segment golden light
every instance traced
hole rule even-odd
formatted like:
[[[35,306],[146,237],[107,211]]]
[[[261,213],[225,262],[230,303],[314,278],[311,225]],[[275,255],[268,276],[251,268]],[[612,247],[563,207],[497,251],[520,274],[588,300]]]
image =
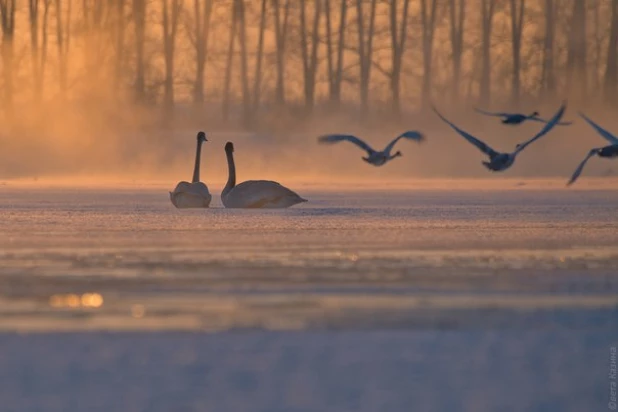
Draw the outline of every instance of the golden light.
[[[85,293],[81,295],[73,294],[55,294],[49,297],[49,306],[57,308],[72,308],[85,307],[98,308],[102,306],[104,301],[102,295],[98,293]]]
[[[131,308],[131,315],[135,318],[142,318],[145,314],[146,311],[144,306],[140,304],[133,304]]]

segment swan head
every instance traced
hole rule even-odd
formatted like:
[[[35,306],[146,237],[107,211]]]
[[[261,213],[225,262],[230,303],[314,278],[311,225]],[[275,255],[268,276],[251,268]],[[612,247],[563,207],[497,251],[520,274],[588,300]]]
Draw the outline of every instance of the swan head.
[[[227,142],[225,146],[225,149],[226,153],[233,153],[234,151],[234,147],[232,142]]]
[[[208,141],[206,136],[205,132],[201,131],[197,133],[197,138],[198,142],[204,142]]]

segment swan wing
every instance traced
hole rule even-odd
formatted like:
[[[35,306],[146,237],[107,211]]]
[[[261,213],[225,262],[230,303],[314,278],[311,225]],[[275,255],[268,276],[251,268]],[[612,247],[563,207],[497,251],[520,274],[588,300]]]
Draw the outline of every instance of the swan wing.
[[[331,134],[329,135],[324,135],[319,137],[318,140],[321,143],[327,143],[331,144],[336,143],[342,141],[348,141],[354,144],[371,154],[376,152],[372,147],[359,138],[353,135],[337,134]]]
[[[559,122],[564,113],[566,109],[566,103],[565,101],[556,113],[535,136],[530,139],[522,144],[518,144],[514,153],[516,154],[524,150],[527,146],[546,134]]]
[[[395,145],[401,138],[403,138],[419,142],[425,141],[425,136],[421,132],[417,131],[406,131],[394,139],[388,144],[384,150],[384,153],[388,156]]]
[[[501,112],[491,112],[480,109],[475,107],[474,110],[480,113],[488,116],[501,117],[507,117],[511,115],[512,114]]]
[[[499,154],[489,146],[480,140],[468,133],[459,128],[444,117],[440,113],[434,106],[433,109],[440,118],[452,128],[480,150],[491,158],[493,158]]]
[[[548,121],[544,119],[540,118],[536,116],[527,117],[529,118],[527,119],[530,120],[544,123],[548,123]],[[556,125],[563,125],[565,126],[570,125],[573,123],[571,122],[557,122]]]
[[[229,192],[225,196],[225,203],[226,207],[239,208],[283,208],[307,201],[291,190],[275,181],[257,180],[259,181],[245,181],[236,186]]]
[[[614,144],[618,144],[618,137],[617,137],[611,133],[600,126],[585,115],[584,114],[580,112],[579,115],[589,124],[603,137],[611,143]]]
[[[598,149],[592,149],[584,159],[578,166],[577,168],[568,182],[567,181],[567,186],[569,186],[575,182],[582,172],[585,166],[589,159],[598,153]]]

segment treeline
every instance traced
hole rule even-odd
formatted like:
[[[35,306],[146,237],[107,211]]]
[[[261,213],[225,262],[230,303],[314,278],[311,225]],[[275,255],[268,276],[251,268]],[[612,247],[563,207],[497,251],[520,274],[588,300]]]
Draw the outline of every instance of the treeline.
[[[284,113],[301,118],[317,111],[351,110],[364,115],[379,113],[397,115],[403,111],[426,107],[434,100],[444,104],[520,105],[524,102],[542,102],[565,98],[618,105],[618,0],[187,0],[0,0],[2,73],[0,90],[5,114],[11,115],[16,108],[35,103],[96,101],[136,103],[172,114],[182,106],[214,114],[224,120],[239,119],[249,128],[266,113],[276,117]]]

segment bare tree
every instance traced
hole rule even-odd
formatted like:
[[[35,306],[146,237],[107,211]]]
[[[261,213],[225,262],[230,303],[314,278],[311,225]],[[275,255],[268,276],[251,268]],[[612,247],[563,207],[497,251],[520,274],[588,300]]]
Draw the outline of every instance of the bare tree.
[[[300,0],[300,42],[303,66],[304,93],[305,103],[305,109],[307,113],[312,111],[314,104],[317,66],[318,62],[317,58],[317,54],[319,42],[319,23],[321,12],[322,0],[316,0],[315,5],[313,18],[312,31],[310,35],[307,30],[306,0]],[[311,38],[311,45],[309,45],[309,38]]]
[[[400,93],[400,85],[403,56],[405,49],[405,40],[407,36],[407,24],[408,12],[410,1],[404,0],[401,19],[401,23],[398,25],[397,8],[397,0],[390,1],[390,19],[391,55],[391,62],[390,85],[392,100],[392,108],[395,114],[399,115],[401,110]]]
[[[70,41],[72,9],[72,0],[67,0],[67,5],[64,18],[65,23],[63,23],[63,13],[62,0],[55,0],[56,12],[56,39],[58,54],[59,81],[61,94],[62,97],[66,97],[68,76],[68,62]]]
[[[182,6],[182,0],[162,0],[163,3],[162,8],[163,45],[164,52],[165,68],[164,95],[164,105],[170,114],[174,104],[174,76],[175,48],[179,17]]]
[[[545,96],[551,98],[555,95],[556,85],[554,66],[554,49],[556,5],[555,0],[545,0],[545,6],[544,10],[545,14],[545,30],[543,50],[542,77],[542,88]]]
[[[585,97],[587,88],[586,63],[587,50],[586,39],[586,9],[584,0],[573,0],[573,7],[568,35],[567,72],[567,82],[570,93],[576,98],[580,99]]]
[[[48,39],[47,32],[49,8],[51,0],[28,0],[29,10],[30,31],[31,49],[31,54],[34,85],[34,98],[37,103],[41,101],[43,93],[43,80],[44,76],[47,51],[47,43]],[[41,3],[43,5],[42,28],[40,25],[40,7]]]
[[[261,0],[260,16],[260,20],[258,38],[255,67],[253,91],[252,114],[252,120],[258,110],[260,102],[262,81],[262,64],[264,48],[264,41],[266,24],[267,10],[267,0]]]
[[[611,4],[611,19],[610,34],[608,46],[607,59],[604,78],[604,95],[607,102],[614,104],[618,103],[618,99],[617,95],[618,91],[618,12],[618,1],[613,1]]]
[[[281,16],[281,10],[279,0],[272,0],[272,5],[275,24],[276,56],[276,64],[277,68],[275,96],[277,104],[282,107],[285,102],[285,85],[284,81],[285,71],[285,53],[287,34],[288,20],[290,5],[290,0],[284,0],[284,7],[283,16]]]
[[[247,56],[246,35],[245,7],[244,0],[234,0],[234,6],[237,17],[237,22],[239,30],[238,34],[239,38],[241,56],[241,80],[243,104],[243,122],[245,126],[249,126],[251,122],[251,99],[249,87],[248,60]]]
[[[433,42],[435,31],[436,13],[438,0],[421,0],[422,37],[423,41],[423,61],[424,75],[422,91],[422,99],[423,105],[431,100],[432,77],[433,47]],[[431,1],[429,8],[427,4],[427,1]]]
[[[222,112],[224,120],[228,120],[229,118],[231,83],[233,64],[233,59],[235,42],[237,19],[238,12],[237,14],[236,2],[234,1],[231,7],[231,21],[229,33],[227,54],[226,61],[226,70],[224,84],[224,93],[222,101]]]
[[[15,18],[16,4],[16,0],[0,0],[0,18],[3,36],[2,43],[3,75],[4,73],[4,101],[9,111],[11,109],[13,101],[13,93],[14,61],[13,59],[14,49]]]
[[[369,106],[369,89],[373,52],[373,43],[375,28],[376,6],[376,0],[371,0],[370,5],[369,20],[367,28],[365,26],[363,8],[363,0],[356,0],[357,18],[358,46],[360,73],[359,85],[360,83],[361,113],[367,114]],[[368,32],[365,34],[366,28]]]
[[[482,37],[482,65],[480,85],[480,99],[482,104],[486,105],[489,103],[491,91],[491,56],[490,52],[491,48],[491,39],[493,20],[495,9],[495,1],[491,0],[482,0],[481,5]]]
[[[512,60],[512,85],[511,96],[512,102],[515,106],[519,105],[521,83],[520,82],[521,60],[521,48],[523,25],[523,21],[525,9],[525,0],[510,0],[511,32]]]
[[[204,76],[208,54],[209,40],[211,28],[211,23],[213,7],[213,0],[194,0],[193,14],[194,18],[193,30],[189,32],[189,37],[195,50],[195,76],[193,84],[193,103],[199,106],[204,102]]]
[[[330,0],[325,0],[326,34],[329,92],[329,99],[331,103],[338,105],[341,99],[341,89],[343,74],[343,55],[345,44],[346,24],[348,5],[348,0],[340,0],[339,15],[339,24],[337,28],[337,39],[336,58],[333,60],[333,54],[332,11]]]
[[[146,0],[133,0],[133,8],[132,12],[135,32],[135,48],[136,60],[135,91],[136,100],[143,103],[145,99],[145,61],[146,13],[147,9]]]
[[[120,87],[123,71],[123,63],[125,59],[124,53],[125,47],[125,0],[115,0],[115,26],[114,24],[115,32],[115,58],[114,81],[115,90],[118,94]]]
[[[449,0],[450,33],[450,37],[452,53],[452,67],[453,72],[452,85],[452,97],[453,101],[457,101],[459,97],[463,49],[466,4],[466,0]]]

